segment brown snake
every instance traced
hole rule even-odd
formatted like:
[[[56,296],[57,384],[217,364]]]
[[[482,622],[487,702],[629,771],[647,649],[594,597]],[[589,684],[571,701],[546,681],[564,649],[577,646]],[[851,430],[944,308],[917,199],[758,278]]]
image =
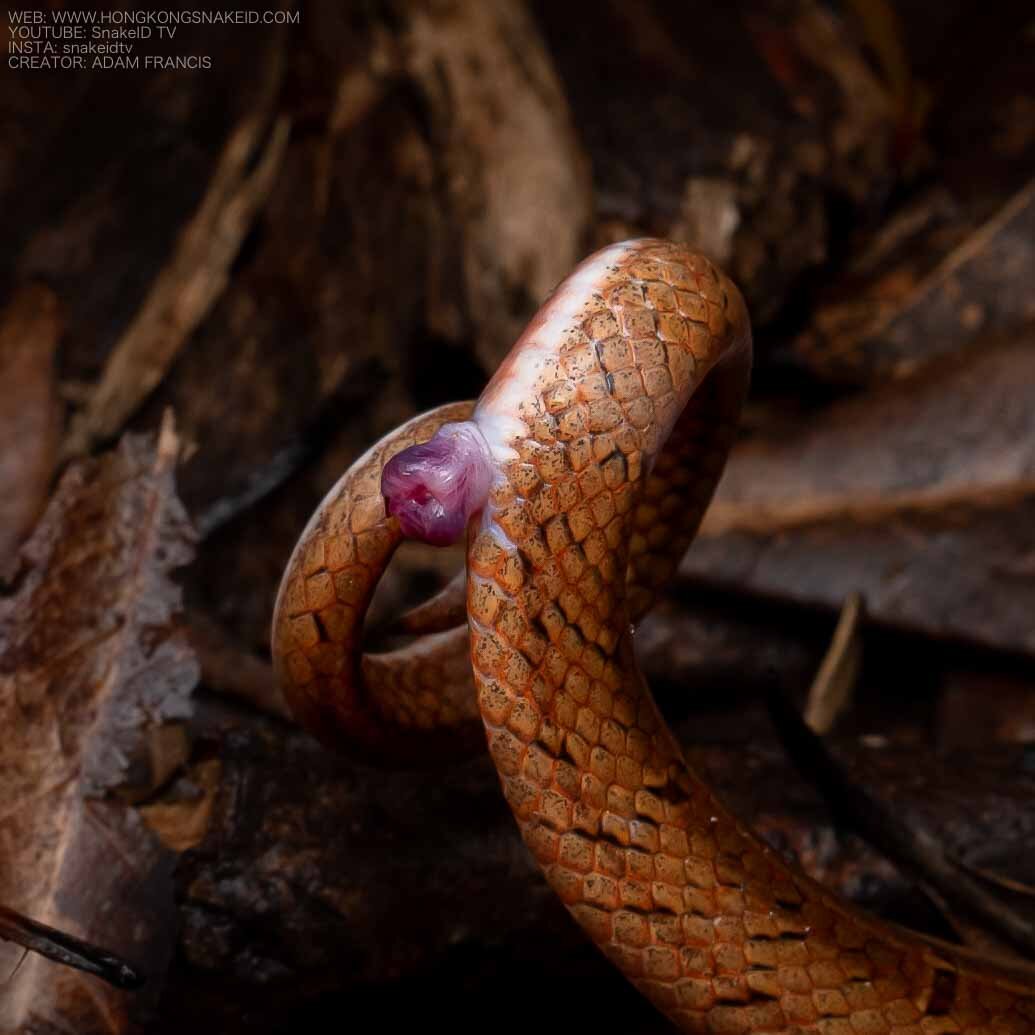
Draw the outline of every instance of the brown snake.
[[[854,909],[793,868],[727,812],[684,760],[635,663],[631,623],[641,616],[690,543],[720,474],[748,382],[751,346],[748,318],[738,289],[707,260],[674,243],[642,239],[612,246],[585,260],[541,309],[476,403],[439,408],[387,436],[351,468],[316,511],[285,572],[273,625],[273,654],[293,712],[318,736],[370,757],[413,759],[437,736],[465,737],[479,710],[505,796],[548,881],[592,939],[638,988],[686,1033],[822,1032],[826,1035],[1020,1035],[1035,1032],[1035,984],[1029,970],[983,961],[960,949],[910,933]],[[434,631],[391,655],[361,653],[362,620],[378,579],[403,535],[398,517],[387,516],[382,475],[392,511],[433,541],[467,525],[466,626],[447,627],[458,616],[447,600],[412,625]],[[445,426],[427,450],[399,454]]]

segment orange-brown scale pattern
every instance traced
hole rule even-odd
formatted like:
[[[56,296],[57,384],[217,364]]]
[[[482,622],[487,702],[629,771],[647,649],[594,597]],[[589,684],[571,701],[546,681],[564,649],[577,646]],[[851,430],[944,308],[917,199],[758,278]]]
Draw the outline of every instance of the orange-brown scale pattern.
[[[527,431],[510,442],[518,457],[504,464],[468,553],[468,609],[478,701],[504,791],[529,847],[573,915],[610,958],[655,1003],[687,1032],[727,1033],[817,1031],[830,1035],[921,1035],[1032,1032],[1035,1003],[1022,980],[991,970],[978,972],[963,955],[860,915],[790,868],[724,810],[685,762],[635,666],[625,585],[628,562],[649,583],[667,576],[664,536],[688,533],[668,499],[689,489],[693,527],[708,499],[746,379],[749,333],[738,292],[706,261],[674,245],[644,241],[612,268],[585,302],[519,413]],[[688,482],[676,486],[673,467],[655,467],[653,485],[645,470],[689,397]],[[716,384],[701,397],[691,395],[709,372]]]
[[[467,419],[472,404],[458,402],[416,418],[389,435],[355,463],[324,500],[297,544],[282,581],[273,621],[272,650],[280,682],[292,711],[313,733],[335,746],[372,759],[412,761],[418,756],[440,754],[433,730],[446,751],[470,741],[477,732],[466,629],[460,628],[430,636],[404,649],[382,654],[362,654],[363,621],[376,585],[402,538],[396,519],[387,517],[380,488],[381,469],[400,450],[431,437],[444,422]]]
[[[386,514],[379,481],[384,464],[402,449],[430,438],[444,422],[469,419],[474,402],[451,404],[420,416],[390,434],[357,460],[328,494],[301,537],[286,568],[275,610],[272,643],[278,678],[295,716],[324,741],[374,760],[409,760],[411,750],[433,757],[477,741],[466,728],[478,720],[467,625],[449,627],[455,610],[450,597],[457,590],[466,597],[462,582],[415,612],[414,629],[435,631],[398,650],[380,654],[362,653],[363,620],[376,586],[402,538],[397,521]],[[721,399],[709,405],[704,397],[697,413],[687,409],[646,484],[645,503],[632,515],[634,560],[627,574],[634,621],[646,613],[689,545],[722,467],[734,425]],[[456,731],[438,744],[424,735],[412,740],[406,732]]]
[[[360,655],[361,623],[377,580],[400,539],[397,524],[383,514],[380,468],[398,449],[429,438],[443,421],[467,419],[471,404],[459,404],[416,419],[377,445],[349,471],[314,516],[285,573],[274,625],[274,657],[290,704],[308,728],[356,753],[414,761],[429,730],[469,728],[473,705],[470,671],[473,662],[478,702],[504,789],[531,850],[578,921],[637,986],[688,1032],[789,1032],[998,1035],[1035,1032],[1032,978],[973,961],[963,952],[900,931],[848,908],[786,864],[725,812],[683,760],[636,668],[629,628],[673,570],[698,525],[724,461],[746,383],[749,358],[747,322],[737,290],[705,260],[664,242],[638,242],[601,276],[517,411],[527,431],[512,442],[518,458],[504,464],[481,526],[469,538],[467,608],[471,632],[469,661],[466,629],[452,629],[391,655]],[[508,363],[482,398],[492,395],[512,370]]]
[[[418,638],[408,647],[381,654],[361,653],[363,621],[374,590],[402,538],[396,520],[386,515],[379,477],[384,464],[401,449],[430,438],[442,423],[469,418],[474,402],[453,404],[419,417],[389,435],[354,464],[324,500],[295,549],[284,576],[275,610],[272,643],[279,680],[294,714],[319,738],[367,757],[397,760],[410,746],[405,730],[438,731],[461,728],[479,719],[470,664],[468,625],[448,628],[449,602],[440,609],[448,627],[441,629],[435,608],[428,609],[424,621],[439,632]],[[652,564],[629,574],[634,583],[641,614],[649,608],[657,591],[680,560],[693,531],[646,547],[645,556]],[[415,749],[434,755],[434,746],[422,736]],[[446,752],[459,746],[451,737],[442,744]],[[675,520],[686,522],[691,513],[684,509]],[[470,743],[468,731],[459,731],[457,739]],[[669,465],[682,472],[679,455]],[[656,480],[661,498],[666,483]]]

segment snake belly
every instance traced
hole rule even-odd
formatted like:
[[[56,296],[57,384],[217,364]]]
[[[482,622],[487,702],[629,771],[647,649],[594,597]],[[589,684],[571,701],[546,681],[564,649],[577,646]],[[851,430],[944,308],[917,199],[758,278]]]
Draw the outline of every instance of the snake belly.
[[[466,603],[475,696],[503,791],[527,844],[562,902],[613,963],[683,1031],[710,1035],[810,1031],[833,1035],[991,1035],[1035,1033],[1035,983],[1024,967],[999,966],[865,915],[805,877],[729,814],[688,766],[636,666],[631,625],[671,573],[694,533],[719,476],[748,382],[751,344],[746,308],[736,287],[706,259],[670,241],[638,240],[612,246],[585,260],[544,305],[481,396],[472,415],[490,449],[494,475],[487,502],[468,530]],[[465,647],[457,631],[373,669],[357,648],[366,601],[400,534],[371,486],[370,472],[402,446],[394,442],[329,496],[309,527],[285,576],[274,626],[274,652],[289,699],[303,720],[324,736],[332,719],[351,743],[388,742],[396,731],[413,732],[406,713],[423,701],[433,727],[436,667]],[[438,687],[451,715],[469,718],[456,691]],[[335,590],[341,570],[350,571],[351,603]],[[386,696],[362,678],[378,672],[392,690]],[[432,422],[403,436],[412,443],[435,430]],[[369,533],[379,540],[360,560],[360,539]],[[347,559],[336,570],[328,558],[334,549]]]

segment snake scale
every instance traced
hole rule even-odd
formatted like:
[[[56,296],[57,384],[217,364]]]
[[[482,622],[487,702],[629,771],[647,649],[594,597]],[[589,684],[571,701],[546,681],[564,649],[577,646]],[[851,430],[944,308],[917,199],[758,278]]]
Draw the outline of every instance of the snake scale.
[[[286,698],[302,723],[328,743],[368,758],[408,761],[468,740],[480,717],[503,790],[527,844],[556,893],[604,954],[683,1031],[710,1035],[815,1032],[825,1035],[1024,1035],[1035,1032],[1035,982],[1023,965],[997,964],[866,915],[807,878],[732,816],[688,766],[636,666],[632,630],[692,540],[724,464],[750,375],[751,335],[745,306],[735,285],[707,259],[678,244],[649,239],[613,244],[584,261],[542,307],[476,403],[453,404],[417,418],[379,442],[333,488],[305,529],[284,576],[273,622],[273,653]],[[466,624],[454,625],[459,601],[445,598],[410,647],[386,654],[362,654],[362,624],[374,587],[405,531],[439,543],[467,529]]]

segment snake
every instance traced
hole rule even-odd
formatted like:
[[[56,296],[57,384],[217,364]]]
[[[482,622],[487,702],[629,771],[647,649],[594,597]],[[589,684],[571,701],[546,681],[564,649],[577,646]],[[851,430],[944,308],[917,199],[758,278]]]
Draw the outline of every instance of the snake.
[[[287,565],[275,606],[271,647],[278,678],[295,717],[326,744],[377,764],[416,764],[484,740],[525,843],[565,907],[607,957],[680,1031],[710,1035],[815,1032],[825,1035],[1018,1035],[1035,1032],[1035,971],[907,930],[856,908],[808,877],[727,810],[689,763],[657,707],[636,662],[633,631],[686,552],[715,489],[734,437],[751,370],[752,334],[742,293],[716,265],[684,244],[654,238],[613,243],[587,258],[548,297],[475,402],[455,403],[416,417],[378,442],[347,471],[314,512]],[[399,544],[408,537],[438,544],[466,540],[466,575],[401,621],[415,636],[405,647],[379,653],[363,652],[363,623],[377,583]]]

